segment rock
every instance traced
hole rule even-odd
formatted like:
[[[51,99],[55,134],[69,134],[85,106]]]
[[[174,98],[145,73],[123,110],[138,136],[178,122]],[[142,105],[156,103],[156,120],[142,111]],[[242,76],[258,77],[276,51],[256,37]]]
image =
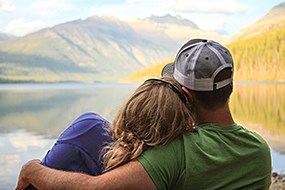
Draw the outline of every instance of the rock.
[[[273,172],[272,175],[272,183],[270,187],[270,190],[284,190],[285,188],[285,174],[281,173],[278,174],[277,172]]]

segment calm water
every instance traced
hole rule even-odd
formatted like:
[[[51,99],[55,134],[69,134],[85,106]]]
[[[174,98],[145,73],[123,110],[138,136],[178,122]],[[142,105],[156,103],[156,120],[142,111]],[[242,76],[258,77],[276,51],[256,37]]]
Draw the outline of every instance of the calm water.
[[[81,113],[91,111],[96,112],[111,121],[115,112],[137,86],[136,84],[132,85],[114,84],[20,84],[6,85],[2,84],[0,87],[0,185],[0,189],[5,190],[14,189],[17,179],[18,173],[22,165],[27,161],[34,158],[42,158],[55,141],[59,134]],[[285,83],[281,84],[249,84],[245,85],[237,84],[230,102],[236,122],[242,124],[248,128],[258,132],[266,139],[272,148],[273,166],[274,171],[285,172],[285,101],[284,97],[285,91]]]

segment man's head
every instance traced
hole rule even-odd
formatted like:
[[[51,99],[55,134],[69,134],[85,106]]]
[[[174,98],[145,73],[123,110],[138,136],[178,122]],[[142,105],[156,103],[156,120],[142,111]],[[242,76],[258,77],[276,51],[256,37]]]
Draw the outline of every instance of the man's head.
[[[231,54],[227,48],[218,43],[214,41],[203,39],[192,39],[183,45],[180,49],[177,54],[174,62],[167,65],[163,68],[162,73],[163,76],[172,76],[183,86],[189,89],[193,92],[195,96],[206,108],[210,109],[214,109],[223,105],[226,103],[232,91],[233,75],[233,60]]]

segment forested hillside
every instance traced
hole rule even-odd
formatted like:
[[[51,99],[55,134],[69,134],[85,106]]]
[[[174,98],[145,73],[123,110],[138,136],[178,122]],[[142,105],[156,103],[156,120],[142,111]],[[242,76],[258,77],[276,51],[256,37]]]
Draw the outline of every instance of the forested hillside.
[[[204,31],[200,29],[192,22],[177,16],[167,15],[147,18],[134,21],[123,21],[114,17],[94,16],[88,18],[84,20],[76,20],[64,23],[29,34],[12,40],[8,40],[0,42],[0,82],[52,82],[75,81],[89,82],[100,81],[117,81],[119,78],[128,76],[133,72],[153,65],[158,62],[172,57],[180,43],[184,42],[190,37],[206,37],[221,40],[226,38],[214,32]]]
[[[270,11],[263,17],[251,26],[241,31],[238,35],[233,37],[230,44],[228,46],[233,54],[235,62],[235,68],[236,72],[235,79],[237,81],[245,81],[249,80],[260,81],[285,81],[285,3],[281,3],[281,4],[275,7]]]
[[[119,82],[136,82],[140,83],[147,79],[152,78],[158,78],[161,74],[162,68],[167,64],[174,61],[174,59],[170,59],[163,62],[157,64],[151,67],[146,68],[135,72],[130,75],[130,76],[120,79]]]
[[[235,72],[236,70],[235,79],[237,81],[246,81],[250,80],[259,81],[281,81],[285,81],[285,24],[282,28],[278,26],[262,34],[256,36],[249,39],[242,40],[238,40],[228,46],[234,57],[235,63]]]
[[[285,81],[285,2],[275,7],[267,14],[251,26],[242,30],[240,34],[232,37],[228,43],[224,44],[232,53],[234,60],[235,68],[234,81]],[[134,73],[129,77],[129,81],[143,81],[148,75],[151,77],[159,77],[161,70],[166,63],[161,63],[155,66]]]

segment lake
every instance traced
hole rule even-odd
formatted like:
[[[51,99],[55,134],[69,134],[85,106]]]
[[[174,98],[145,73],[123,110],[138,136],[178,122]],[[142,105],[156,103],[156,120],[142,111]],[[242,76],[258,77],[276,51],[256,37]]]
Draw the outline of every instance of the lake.
[[[110,84],[101,83],[93,84],[81,84],[63,83],[61,84],[0,84],[0,91],[0,182],[2,190],[7,190],[14,189],[19,171],[22,165],[30,159],[38,158],[42,158],[53,144],[61,132],[79,115],[84,112],[96,112],[111,121],[117,110],[139,84]],[[230,101],[230,105],[233,112],[233,116],[236,122],[251,130],[256,131],[266,139],[272,149],[273,171],[285,173],[285,83],[236,83],[234,87],[234,91]]]

